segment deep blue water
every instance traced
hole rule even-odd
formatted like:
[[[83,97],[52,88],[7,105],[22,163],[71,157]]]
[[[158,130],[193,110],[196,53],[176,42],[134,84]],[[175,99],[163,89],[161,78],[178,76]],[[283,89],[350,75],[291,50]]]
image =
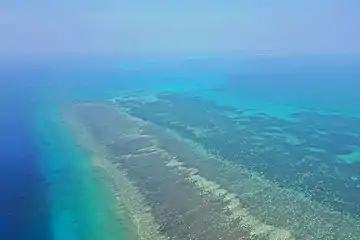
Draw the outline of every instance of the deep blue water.
[[[41,172],[39,161],[38,140],[35,135],[33,121],[37,101],[36,86],[41,76],[38,71],[33,71],[17,69],[17,71],[9,70],[2,70],[0,74],[0,107],[1,111],[0,124],[0,232],[0,239],[50,239],[51,230],[49,226],[46,194],[46,182]]]

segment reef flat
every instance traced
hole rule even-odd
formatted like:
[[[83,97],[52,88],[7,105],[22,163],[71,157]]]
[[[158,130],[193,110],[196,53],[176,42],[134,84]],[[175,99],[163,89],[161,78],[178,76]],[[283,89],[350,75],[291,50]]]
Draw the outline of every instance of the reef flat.
[[[129,239],[225,239],[285,240],[306,239],[332,240],[339,239],[356,240],[360,234],[359,222],[349,214],[334,210],[327,205],[317,201],[295,188],[289,188],[267,178],[259,171],[234,162],[218,152],[213,151],[204,144],[192,137],[185,137],[174,130],[161,124],[156,124],[154,120],[172,118],[177,115],[170,111],[159,113],[149,106],[154,100],[149,103],[135,101],[127,102],[119,100],[114,103],[75,103],[66,107],[64,111],[64,118],[72,128],[80,145],[92,153],[94,167],[98,169],[111,187],[118,201],[118,211],[129,216],[126,223]],[[213,133],[211,129],[203,127],[195,129],[198,137],[203,138]],[[139,109],[144,106],[142,114],[148,113],[148,119],[139,116]],[[161,100],[159,104],[169,104]],[[224,142],[224,138],[219,140]]]
[[[262,174],[265,178],[304,193],[316,201],[323,203],[338,211],[353,215],[353,217],[360,219],[360,186],[359,175],[360,161],[358,151],[360,144],[359,118],[336,115],[326,115],[311,111],[300,111],[292,114],[292,121],[273,117],[263,114],[249,114],[248,109],[242,109],[217,105],[216,101],[211,101],[203,98],[201,94],[172,93],[161,92],[149,98],[142,94],[135,96],[126,96],[115,101],[119,106],[130,114],[163,127],[171,129],[183,137],[198,143],[211,152],[227,160]]]

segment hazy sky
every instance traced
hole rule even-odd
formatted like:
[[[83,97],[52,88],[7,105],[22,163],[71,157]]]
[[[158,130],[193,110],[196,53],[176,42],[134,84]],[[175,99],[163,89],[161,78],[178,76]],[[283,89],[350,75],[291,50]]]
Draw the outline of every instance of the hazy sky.
[[[249,0],[177,0],[156,0],[152,1],[130,0],[60,0],[1,0],[0,5],[0,56],[68,54],[148,53],[216,53],[237,51],[248,54],[336,54],[340,53],[351,54],[360,54],[360,0],[354,0]]]

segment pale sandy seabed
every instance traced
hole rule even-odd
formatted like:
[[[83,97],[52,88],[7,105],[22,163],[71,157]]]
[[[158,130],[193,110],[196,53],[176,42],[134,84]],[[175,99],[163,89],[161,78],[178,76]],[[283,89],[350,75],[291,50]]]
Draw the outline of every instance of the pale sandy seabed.
[[[64,116],[81,146],[92,153],[94,167],[111,186],[117,201],[119,214],[123,216],[128,233],[127,239],[180,239],[225,239],[284,240],[309,240],[313,239],[330,240],[358,240],[360,235],[359,222],[349,215],[335,211],[324,205],[310,199],[301,192],[282,187],[258,174],[219,156],[211,154],[198,143],[185,139],[168,129],[130,115],[113,103],[76,103],[65,107]],[[199,131],[200,135],[207,134]]]

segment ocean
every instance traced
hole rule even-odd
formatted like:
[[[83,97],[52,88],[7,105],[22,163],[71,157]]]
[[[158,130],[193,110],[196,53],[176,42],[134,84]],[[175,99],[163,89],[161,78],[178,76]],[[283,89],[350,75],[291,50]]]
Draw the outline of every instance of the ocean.
[[[1,239],[49,239],[51,235],[49,216],[48,202],[46,197],[47,185],[47,181],[41,170],[40,152],[34,131],[35,106],[37,102],[37,86],[42,75],[37,69],[25,69],[20,65],[19,68],[10,71],[2,70],[0,74],[1,78],[1,111],[0,124],[1,134],[0,157],[1,161],[0,174],[0,233]]]
[[[103,173],[94,168],[92,152],[81,146],[63,118],[63,108],[76,102],[114,102],[125,109],[127,113],[139,119],[173,131],[183,138],[193,141],[231,163],[253,172],[282,189],[290,189],[305,196],[320,205],[355,219],[354,232],[360,231],[360,206],[357,200],[360,196],[360,111],[359,104],[360,74],[357,59],[346,60],[310,59],[245,59],[216,59],[120,59],[95,60],[91,59],[51,61],[29,64],[25,62],[2,67],[0,71],[1,82],[0,155],[0,239],[75,239],[130,239],[131,230],[126,224],[129,216],[118,211],[117,200]],[[163,211],[152,205],[153,200],[161,202],[160,195],[150,195],[150,188],[139,176],[129,174],[130,180],[138,183],[138,188],[153,211],[156,222],[161,222]],[[203,176],[240,195],[241,190],[236,188],[236,175],[221,180],[194,163]],[[253,216],[258,216],[269,224],[275,219],[251,207],[251,198],[238,197]],[[169,235],[182,232],[165,224],[160,233]],[[265,206],[265,200],[253,206]],[[264,148],[271,148],[267,153],[261,153]],[[211,134],[205,135],[207,129],[213,129]],[[288,226],[296,233],[295,225]]]

